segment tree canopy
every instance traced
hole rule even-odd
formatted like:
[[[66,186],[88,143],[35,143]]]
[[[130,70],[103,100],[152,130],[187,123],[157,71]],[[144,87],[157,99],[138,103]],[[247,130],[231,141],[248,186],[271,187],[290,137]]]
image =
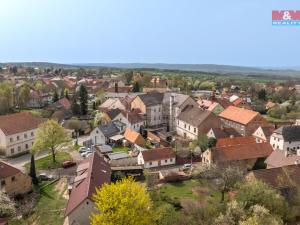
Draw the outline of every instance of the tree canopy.
[[[97,189],[96,193],[93,198],[95,202],[96,211],[93,215],[92,213],[91,222],[92,225],[99,225],[97,224],[106,225],[149,225],[153,224],[153,218],[152,203],[149,196],[146,191],[144,187],[139,183],[135,182],[132,178],[126,178],[122,180],[115,183],[108,184],[104,184],[100,189]]]

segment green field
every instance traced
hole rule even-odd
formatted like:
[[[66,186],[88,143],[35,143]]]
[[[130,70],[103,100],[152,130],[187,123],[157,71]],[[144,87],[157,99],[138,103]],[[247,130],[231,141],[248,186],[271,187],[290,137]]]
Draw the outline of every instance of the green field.
[[[129,147],[121,146],[116,146],[118,147],[114,147],[112,148],[113,152],[129,152],[131,149]]]
[[[56,163],[53,163],[52,156],[52,154],[49,155],[43,158],[35,160],[35,163],[36,169],[53,169],[61,167],[62,162],[67,161],[65,160],[70,160],[72,159],[69,153],[60,151],[56,153]],[[25,166],[28,170],[30,166],[30,163],[28,163]]]

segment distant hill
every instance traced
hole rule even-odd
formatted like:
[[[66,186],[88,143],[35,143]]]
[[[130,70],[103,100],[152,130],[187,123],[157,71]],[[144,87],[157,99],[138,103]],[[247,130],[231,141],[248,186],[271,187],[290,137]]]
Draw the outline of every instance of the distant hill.
[[[45,62],[9,62],[5,63],[0,63],[0,67],[8,64],[17,66],[40,67],[67,68],[77,68],[81,67],[92,68],[105,68],[128,69],[139,69],[166,70],[179,71],[200,72],[225,75],[254,76],[253,77],[265,76],[269,77],[270,76],[282,77],[284,78],[295,77],[300,78],[300,67],[280,67],[276,68],[272,67],[266,68],[252,67],[234,66],[228,65],[206,64],[175,64],[153,63],[86,63],[68,64],[64,64]]]
[[[170,64],[156,63],[150,64],[138,63],[88,63],[86,64],[76,64],[74,65],[81,66],[104,67],[114,68],[135,69],[151,69],[170,70],[193,71],[215,73],[221,74],[244,75],[266,75],[285,76],[300,77],[300,69],[297,70],[298,67],[294,67],[295,69],[282,68],[275,69],[277,68],[269,68],[271,69],[265,68],[251,67],[235,66],[227,65],[205,64]]]

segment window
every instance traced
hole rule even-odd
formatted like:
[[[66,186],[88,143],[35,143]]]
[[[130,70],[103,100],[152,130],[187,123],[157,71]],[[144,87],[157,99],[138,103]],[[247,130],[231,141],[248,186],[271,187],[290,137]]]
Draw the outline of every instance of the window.
[[[24,134],[24,138],[27,138],[27,134]]]
[[[172,159],[171,157],[170,162],[173,162],[173,158]]]
[[[291,148],[287,147],[287,151],[288,150]]]
[[[14,182],[15,180],[15,176],[13,176],[12,178],[11,176],[11,181]]]
[[[149,165],[152,165],[152,162],[149,162]]]
[[[190,124],[188,129],[190,130]]]
[[[21,151],[21,147],[19,146],[17,148],[19,153]]]
[[[168,160],[165,160],[165,162],[166,164]]]
[[[34,136],[34,132],[31,132],[31,136]]]
[[[184,124],[184,128],[186,129],[186,124]]]
[[[10,141],[11,142],[13,142],[13,138],[11,136]]]
[[[2,180],[1,182],[1,186],[5,186],[6,183],[5,180]]]
[[[14,154],[14,148],[11,148],[11,154]]]
[[[18,141],[20,139],[18,135],[17,138]]]
[[[25,148],[28,149],[28,144],[25,144]]]
[[[196,133],[196,128],[194,128],[194,133]]]

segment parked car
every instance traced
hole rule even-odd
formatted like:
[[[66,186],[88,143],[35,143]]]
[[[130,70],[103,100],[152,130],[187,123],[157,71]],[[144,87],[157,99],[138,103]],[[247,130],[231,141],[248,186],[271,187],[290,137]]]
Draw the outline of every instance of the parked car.
[[[79,152],[79,153],[83,153],[87,151],[90,151],[90,148],[84,147],[80,147]]]
[[[86,158],[92,154],[92,152],[90,152],[86,154],[85,158]]]
[[[192,165],[190,164],[184,164],[183,167],[183,169],[191,169],[192,167]]]
[[[86,154],[91,154],[92,152],[93,151],[89,150],[87,151],[86,151],[82,153],[81,154],[82,157],[86,157],[88,155]]]
[[[39,175],[39,179],[42,181],[46,181],[55,179],[53,177],[53,175],[47,175],[46,173],[42,173]]]
[[[68,168],[72,167],[76,165],[76,162],[72,161],[65,161],[62,163],[62,167],[64,168]]]

